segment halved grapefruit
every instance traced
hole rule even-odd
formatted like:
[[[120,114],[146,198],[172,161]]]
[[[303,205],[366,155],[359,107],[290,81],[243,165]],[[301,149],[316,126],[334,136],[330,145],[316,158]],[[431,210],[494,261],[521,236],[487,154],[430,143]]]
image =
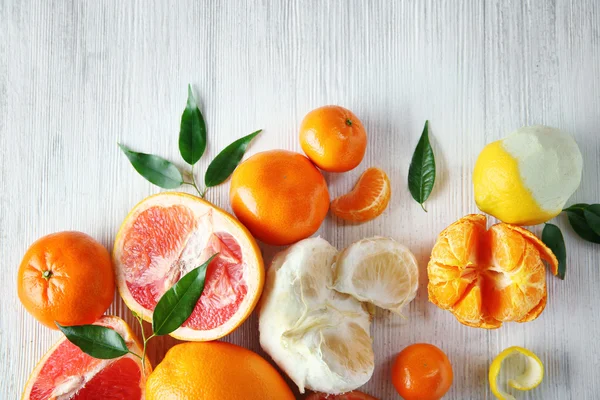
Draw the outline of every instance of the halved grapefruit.
[[[149,361],[146,357],[145,372],[142,371],[141,360],[130,353],[117,359],[103,360],[94,358],[84,353],[63,336],[44,356],[38,363],[27,383],[22,396],[22,400],[42,400],[53,399],[58,400],[67,399],[71,400],[144,399],[146,377],[153,370]],[[122,336],[130,350],[138,355],[142,355],[142,346],[125,321],[117,317],[111,316],[106,316],[99,319],[95,324],[101,325],[112,328]]]
[[[118,290],[127,306],[147,321],[151,323],[153,310],[161,296],[176,282],[188,272],[202,264],[214,254],[219,253],[208,266],[204,290],[190,318],[170,335],[181,340],[203,341],[215,340],[233,331],[249,316],[259,299],[264,284],[264,268],[261,253],[254,239],[247,229],[228,213],[197,197],[183,193],[167,192],[148,197],[133,208],[123,223],[115,240],[113,255]]]

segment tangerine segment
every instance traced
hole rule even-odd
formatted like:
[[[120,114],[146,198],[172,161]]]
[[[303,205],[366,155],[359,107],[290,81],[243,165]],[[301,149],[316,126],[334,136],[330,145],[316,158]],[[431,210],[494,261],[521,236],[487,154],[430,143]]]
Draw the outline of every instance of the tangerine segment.
[[[501,326],[502,322],[513,321],[524,322],[533,320],[540,315],[546,304],[547,293],[543,260],[548,260],[552,271],[556,266],[556,259],[550,250],[529,231],[503,223],[495,225],[488,231],[485,230],[486,217],[482,215],[469,215],[452,224],[441,233],[433,249],[428,268],[429,283],[428,290],[430,301],[442,308],[451,311],[462,324],[489,329]]]
[[[164,193],[145,199],[132,210],[124,222],[115,241],[113,257],[119,291],[127,306],[148,321],[152,321],[152,313],[163,294],[188,272],[201,265],[213,255],[218,254],[208,265],[204,289],[191,315],[178,330],[173,333],[174,337],[190,340],[214,340],[230,332],[245,320],[255,306],[262,289],[264,274],[260,253],[250,233],[237,221],[227,213],[196,197],[181,193]]]
[[[375,218],[381,214],[388,206],[391,195],[391,187],[389,179],[384,171],[378,168],[373,167],[366,170],[360,177],[352,191],[333,200],[331,204],[331,212],[339,218],[353,222],[364,222]]]

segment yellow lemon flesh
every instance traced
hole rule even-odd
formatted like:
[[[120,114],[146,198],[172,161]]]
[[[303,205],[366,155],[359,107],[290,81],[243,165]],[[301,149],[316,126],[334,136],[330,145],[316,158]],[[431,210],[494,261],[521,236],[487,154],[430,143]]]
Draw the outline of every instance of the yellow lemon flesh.
[[[516,400],[515,397],[499,388],[498,381],[504,361],[508,358],[521,357],[525,359],[525,366],[523,372],[515,377],[508,379],[508,386],[518,390],[525,391],[533,389],[539,385],[542,381],[544,376],[544,367],[540,359],[531,351],[522,347],[514,346],[506,349],[499,354],[493,361],[490,367],[489,374],[490,388],[497,399],[506,400]]]
[[[555,128],[540,125],[520,128],[504,139],[488,144],[481,152],[476,162],[473,174],[473,180],[476,203],[481,210],[507,223],[519,225],[536,225],[547,221],[559,214],[567,201],[580,184],[583,160],[579,148],[571,136]]]

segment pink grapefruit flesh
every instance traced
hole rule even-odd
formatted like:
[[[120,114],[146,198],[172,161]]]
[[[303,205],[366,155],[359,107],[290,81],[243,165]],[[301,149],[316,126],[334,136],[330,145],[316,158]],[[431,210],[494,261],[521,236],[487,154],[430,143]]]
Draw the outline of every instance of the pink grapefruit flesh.
[[[161,296],[184,275],[218,253],[208,266],[204,290],[192,314],[179,330],[174,332],[173,336],[188,340],[213,340],[228,333],[243,321],[252,310],[262,290],[263,272],[262,260],[253,238],[241,224],[227,213],[196,197],[179,193],[163,193],[144,200],[134,208],[126,219],[116,239],[113,253],[119,290],[127,305],[134,311],[148,320]]]
[[[145,383],[145,377],[143,373],[140,360],[130,354],[114,360],[102,360],[94,358],[84,353],[75,345],[64,338],[53,346],[40,362],[32,374],[25,389],[23,399],[30,400],[44,400],[58,398],[65,398],[73,400],[126,399],[143,399],[143,390]],[[103,317],[96,323],[114,329],[121,334],[132,351],[141,355],[141,347],[124,321],[116,317]],[[148,360],[146,373],[151,373],[151,368]]]

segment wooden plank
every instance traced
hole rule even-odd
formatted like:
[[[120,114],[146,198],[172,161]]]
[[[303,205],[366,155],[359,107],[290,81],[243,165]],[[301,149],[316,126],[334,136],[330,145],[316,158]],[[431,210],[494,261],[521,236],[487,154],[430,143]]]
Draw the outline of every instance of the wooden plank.
[[[118,226],[133,205],[159,190],[138,176],[118,149],[117,142],[182,163],[177,151],[177,135],[188,82],[199,96],[209,130],[208,149],[198,168],[203,172],[213,156],[233,140],[263,127],[249,154],[276,147],[300,151],[297,135],[301,119],[310,110],[323,104],[340,104],[353,110],[362,120],[370,137],[366,157],[358,168],[346,174],[326,174],[332,197],[348,191],[365,168],[375,165],[387,170],[393,186],[392,204],[382,217],[363,225],[347,225],[328,217],[318,233],[340,249],[369,235],[390,235],[410,247],[419,259],[421,275],[419,294],[407,310],[407,320],[378,310],[372,325],[377,368],[365,391],[382,399],[398,398],[388,376],[394,354],[414,342],[431,342],[445,349],[454,365],[455,381],[447,399],[491,399],[486,372],[492,357],[508,345],[522,345],[532,349],[545,361],[547,378],[537,391],[519,396],[525,399],[592,399],[600,389],[593,363],[600,359],[600,346],[593,335],[600,327],[595,281],[600,282],[598,246],[584,243],[575,236],[562,216],[557,219],[567,239],[569,268],[566,281],[549,278],[549,304],[541,318],[528,324],[510,324],[491,332],[466,327],[427,301],[425,267],[438,231],[465,214],[476,211],[471,182],[471,168],[482,146],[525,124],[543,123],[573,132],[582,150],[585,164],[582,185],[571,201],[599,202],[600,106],[600,6],[593,0],[448,2],[405,0],[400,1],[254,2],[139,1],[63,2],[5,0],[0,3],[0,249],[3,259],[0,286],[5,290],[0,306],[0,367],[0,399],[17,398],[32,368],[60,334],[42,327],[20,306],[15,287],[17,267],[27,246],[43,234],[70,228],[87,232],[111,249]],[[411,198],[406,186],[407,166],[426,119],[430,119],[432,140],[438,163],[438,180],[425,214]],[[257,338],[257,320],[255,315],[226,339],[262,353]],[[155,364],[177,340],[158,337],[150,346],[150,357]],[[228,209],[227,183],[209,192],[209,200]],[[109,311],[135,322],[117,294]],[[279,248],[262,246],[267,262]]]

